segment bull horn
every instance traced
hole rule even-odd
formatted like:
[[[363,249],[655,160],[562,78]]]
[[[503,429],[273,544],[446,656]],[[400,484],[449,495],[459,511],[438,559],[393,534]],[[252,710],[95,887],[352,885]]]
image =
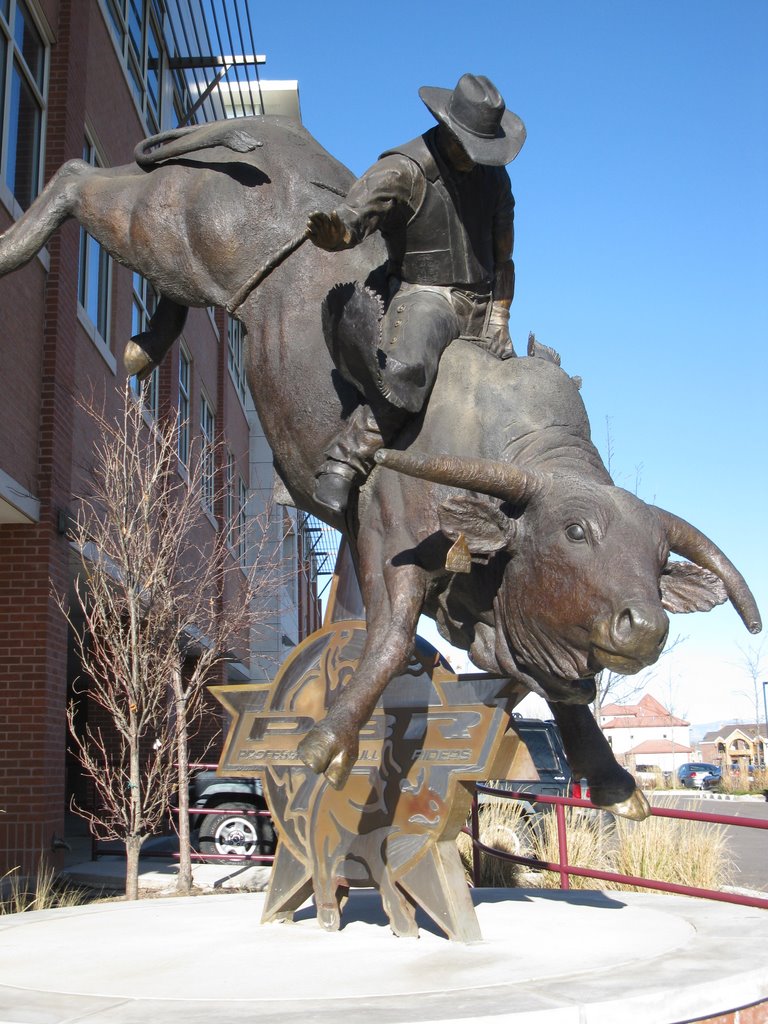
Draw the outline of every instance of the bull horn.
[[[724,585],[729,598],[749,631],[754,634],[759,633],[762,627],[761,618],[754,598],[745,580],[728,558],[713,542],[688,522],[662,509],[656,508],[667,536],[670,548],[674,552],[711,571],[720,578]]]
[[[376,453],[375,459],[378,464],[406,475],[428,480],[436,483],[479,492],[517,504],[527,503],[542,487],[544,482],[541,474],[502,462],[486,459],[442,455],[433,456],[401,451],[383,449]]]

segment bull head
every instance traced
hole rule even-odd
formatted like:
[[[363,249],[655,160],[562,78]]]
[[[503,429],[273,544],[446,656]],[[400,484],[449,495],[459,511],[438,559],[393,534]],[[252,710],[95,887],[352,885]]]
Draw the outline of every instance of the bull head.
[[[657,661],[667,637],[669,612],[707,611],[729,598],[750,632],[759,632],[762,622],[747,583],[722,551],[689,523],[605,481],[563,472],[545,472],[488,460],[444,456],[432,457],[408,452],[381,451],[376,461],[407,475],[501,499],[510,510],[471,494],[448,499],[437,508],[441,530],[452,541],[463,535],[471,554],[479,559],[503,552],[510,556],[495,603],[495,654],[504,671],[525,671],[537,679],[550,699],[586,699],[562,688],[562,680],[584,680],[604,667],[629,675]],[[670,551],[683,556],[688,562],[670,561]]]

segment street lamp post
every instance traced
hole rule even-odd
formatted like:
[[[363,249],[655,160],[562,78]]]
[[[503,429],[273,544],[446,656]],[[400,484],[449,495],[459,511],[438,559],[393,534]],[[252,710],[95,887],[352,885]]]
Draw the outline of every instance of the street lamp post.
[[[762,745],[762,756],[763,768],[766,768],[766,745],[768,745],[768,704],[766,700],[766,688],[768,688],[768,681],[762,681],[764,708],[764,719],[766,727],[766,740]],[[759,740],[759,727],[758,729],[758,742]]]

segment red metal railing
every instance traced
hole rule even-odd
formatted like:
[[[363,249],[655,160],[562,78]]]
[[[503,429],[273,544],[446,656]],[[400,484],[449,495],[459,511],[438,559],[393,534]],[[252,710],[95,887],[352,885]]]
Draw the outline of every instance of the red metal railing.
[[[569,876],[573,875],[626,884],[678,894],[705,898],[735,904],[768,909],[768,898],[759,897],[689,886],[573,865],[568,860],[565,808],[569,806],[600,810],[588,800],[548,796],[498,789],[478,783],[472,805],[471,830],[464,830],[471,836],[473,844],[473,884],[479,885],[481,867],[480,856],[482,852],[499,859],[559,873],[561,889],[567,890],[570,886]],[[508,853],[483,844],[479,838],[478,793],[500,798],[525,800],[554,806],[558,833],[558,862],[554,863]],[[661,817],[768,830],[768,820],[681,810],[665,807],[651,807],[651,815]]]

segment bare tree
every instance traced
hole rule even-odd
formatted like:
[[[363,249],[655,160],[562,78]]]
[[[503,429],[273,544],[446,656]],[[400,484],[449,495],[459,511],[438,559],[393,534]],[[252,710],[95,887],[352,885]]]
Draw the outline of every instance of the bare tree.
[[[748,699],[754,710],[755,738],[755,761],[759,764],[761,747],[760,740],[760,722],[764,715],[762,695],[762,682],[766,676],[766,657],[765,653],[766,639],[762,642],[744,647],[737,644],[740,654],[739,666],[749,678],[749,684],[735,692]],[[766,730],[768,730],[768,721],[766,721]]]
[[[645,689],[647,684],[647,678],[644,674],[639,677],[623,675],[608,669],[604,669],[595,675],[596,693],[592,707],[593,713],[599,727],[602,728],[603,707],[609,704],[620,703],[628,703]]]
[[[260,546],[244,569],[243,538],[238,537],[235,551],[230,525],[215,530],[201,502],[203,475],[210,472],[210,450],[201,458],[191,457],[188,472],[178,473],[176,418],[172,417],[147,425],[141,405],[125,386],[120,415],[113,420],[90,404],[85,407],[101,435],[95,451],[90,494],[81,498],[71,534],[82,560],[70,608],[59,599],[73,627],[89,697],[101,708],[110,726],[88,725],[78,733],[73,704],[67,709],[75,752],[86,774],[92,779],[98,799],[95,810],[74,809],[88,820],[97,838],[122,840],[126,847],[126,896],[138,896],[138,860],[141,846],[163,821],[172,792],[178,788],[180,854],[179,891],[189,891],[192,882],[188,809],[188,745],[190,726],[201,714],[205,684],[220,681],[223,663],[249,648],[248,632],[266,619],[267,602],[282,586],[281,548],[268,545],[268,529],[257,530]]]
[[[609,670],[604,669],[595,676],[596,695],[593,705],[593,713],[600,729],[602,727],[602,711],[604,706],[615,703],[627,703],[647,689],[650,684],[656,679],[659,669],[658,664],[636,676],[628,676]],[[688,637],[678,634],[666,647],[661,657],[663,658],[679,647]]]

